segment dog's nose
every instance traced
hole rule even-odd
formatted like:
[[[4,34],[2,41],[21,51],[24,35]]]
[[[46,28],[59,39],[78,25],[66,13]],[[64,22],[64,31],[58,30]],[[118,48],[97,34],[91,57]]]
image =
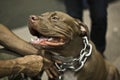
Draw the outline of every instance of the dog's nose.
[[[34,15],[30,15],[30,19],[34,20],[38,20],[40,18],[38,16]]]

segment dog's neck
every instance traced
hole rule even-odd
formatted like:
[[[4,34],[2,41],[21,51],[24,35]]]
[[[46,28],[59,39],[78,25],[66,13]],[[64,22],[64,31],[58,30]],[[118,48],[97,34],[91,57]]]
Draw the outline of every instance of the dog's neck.
[[[63,63],[58,64],[60,63],[55,62],[55,64],[59,71],[65,72],[66,74],[66,70],[68,73],[69,70],[72,71],[73,75],[75,73],[73,72],[79,71],[84,65],[87,59],[91,54],[92,48],[91,44],[89,43],[87,37],[86,36],[78,39],[74,39],[72,43],[72,40],[68,45],[70,46],[67,46],[68,50],[69,50],[68,53],[65,53],[69,55],[67,56],[65,55],[66,56],[61,56],[57,55],[59,56],[56,55],[55,57],[52,57],[59,60]],[[79,52],[76,52],[75,54],[74,50],[76,50],[77,48]],[[59,76],[61,77],[63,75]],[[66,46],[65,49],[66,51]],[[71,53],[73,52],[74,54]],[[58,79],[61,80],[60,78]],[[72,49],[71,47],[72,45]],[[60,51],[62,51],[61,49]],[[63,55],[65,54],[61,54]]]

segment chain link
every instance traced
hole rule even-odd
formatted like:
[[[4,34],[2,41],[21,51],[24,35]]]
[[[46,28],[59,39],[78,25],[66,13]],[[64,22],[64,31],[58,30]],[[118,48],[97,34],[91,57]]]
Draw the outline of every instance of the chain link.
[[[85,64],[85,63],[90,55],[91,55],[92,51],[92,46],[88,41],[87,37],[85,35],[83,38],[84,47],[80,52],[80,54],[78,58],[75,58],[71,60],[71,62],[66,63],[66,62],[61,64],[55,63],[55,64],[59,71],[63,72],[67,70],[65,69],[69,69],[67,68],[74,70],[75,71],[79,71]],[[81,65],[77,68],[75,68],[74,64],[75,62],[79,62],[79,65]],[[61,80],[60,78],[59,80]],[[61,76],[60,75],[60,77],[61,77]]]
[[[88,44],[88,40],[86,36],[84,37],[83,38],[84,48],[82,49],[80,53],[80,57],[77,59],[79,59],[79,63],[82,64],[76,69],[73,71],[77,71],[81,69],[84,65],[89,55],[90,56],[92,52],[92,46],[89,42]],[[89,49],[90,50],[87,49],[88,47]]]

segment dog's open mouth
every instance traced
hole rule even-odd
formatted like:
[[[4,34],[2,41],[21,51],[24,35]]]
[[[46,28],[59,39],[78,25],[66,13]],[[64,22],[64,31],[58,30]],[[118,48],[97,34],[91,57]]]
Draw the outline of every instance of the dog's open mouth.
[[[65,40],[63,38],[55,37],[50,37],[40,36],[42,37],[37,38],[39,37],[35,37],[34,40],[32,37],[31,42],[33,44],[43,46],[60,46],[65,44]]]

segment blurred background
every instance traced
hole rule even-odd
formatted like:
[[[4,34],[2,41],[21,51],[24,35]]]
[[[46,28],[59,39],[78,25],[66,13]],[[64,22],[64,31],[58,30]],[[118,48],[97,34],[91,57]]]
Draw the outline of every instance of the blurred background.
[[[4,24],[5,25],[11,29],[15,34],[19,36],[23,39],[27,41],[30,41],[31,36],[32,37],[29,32],[27,26],[27,22],[29,15],[36,14],[36,15],[40,15],[42,13],[49,11],[61,11],[65,12],[65,7],[63,3],[64,0],[0,0],[0,23]],[[120,36],[120,4],[120,0],[109,0],[108,13],[108,22],[107,37],[107,45],[105,53],[106,59],[113,63],[114,65],[120,69]],[[89,12],[87,8],[87,5],[85,5],[84,16],[84,23],[88,25],[88,28],[90,25]]]

